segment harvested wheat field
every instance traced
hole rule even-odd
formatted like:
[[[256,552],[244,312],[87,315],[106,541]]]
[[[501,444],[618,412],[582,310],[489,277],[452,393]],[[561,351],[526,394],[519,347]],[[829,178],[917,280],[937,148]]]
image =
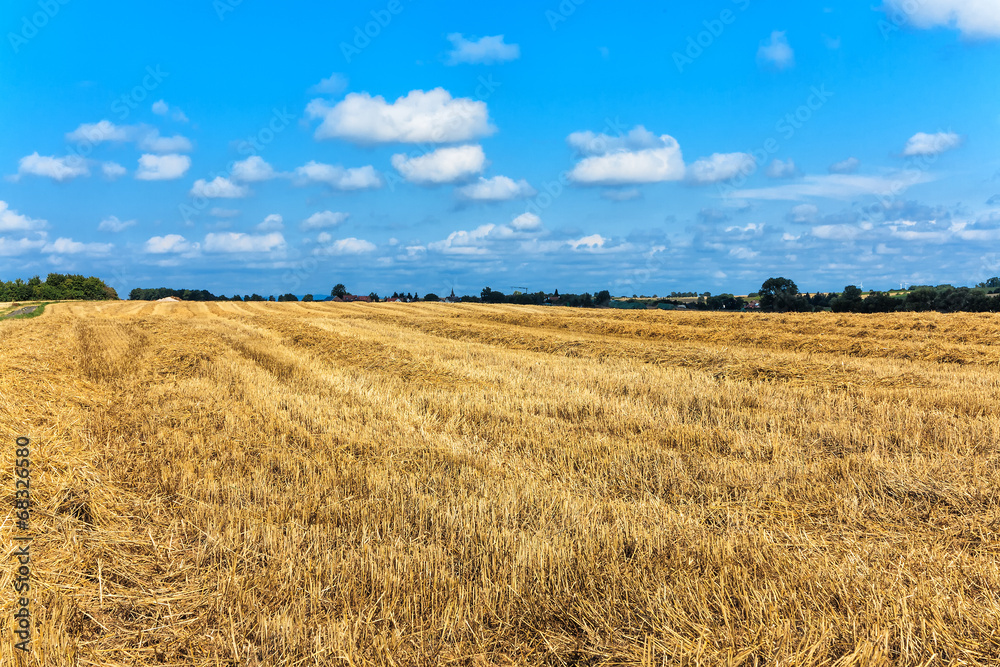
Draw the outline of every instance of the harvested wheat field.
[[[1000,317],[993,315],[739,315],[432,304],[115,303],[50,305],[40,318],[0,321],[0,436],[8,453],[18,435],[32,437],[34,638],[29,664],[60,665],[600,665],[994,665],[1000,663]],[[13,664],[11,595],[3,596],[1,664]],[[14,575],[10,511],[3,525],[7,554],[0,585],[9,592]]]

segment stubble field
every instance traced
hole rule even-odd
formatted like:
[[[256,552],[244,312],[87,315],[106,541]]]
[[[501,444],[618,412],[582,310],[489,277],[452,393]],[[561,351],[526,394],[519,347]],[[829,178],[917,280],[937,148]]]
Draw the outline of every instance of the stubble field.
[[[12,596],[2,596],[0,665],[268,665],[546,664],[561,665],[994,665],[1000,662],[1000,315],[783,315],[571,310],[539,307],[425,304],[122,303],[49,305],[40,318],[0,321],[0,430],[5,470],[12,470],[15,437],[32,438],[34,646],[29,659],[12,649]],[[12,590],[13,480],[6,472],[2,589]]]

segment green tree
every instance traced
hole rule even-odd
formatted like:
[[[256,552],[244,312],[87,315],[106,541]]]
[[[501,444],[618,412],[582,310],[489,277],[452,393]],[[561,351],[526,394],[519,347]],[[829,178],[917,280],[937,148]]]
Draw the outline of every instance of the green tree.
[[[863,305],[862,292],[856,285],[849,285],[844,288],[843,293],[831,301],[831,309],[835,312],[863,312]]]
[[[782,312],[803,310],[809,306],[806,300],[800,296],[797,285],[790,279],[780,277],[776,278],[770,278],[763,283],[759,291],[760,297],[760,308],[768,310]]]
[[[313,302],[314,300],[314,295],[312,294],[305,294],[302,300],[304,302]]]
[[[331,292],[331,297],[345,297],[348,293],[345,286],[343,284],[337,283],[333,288]]]

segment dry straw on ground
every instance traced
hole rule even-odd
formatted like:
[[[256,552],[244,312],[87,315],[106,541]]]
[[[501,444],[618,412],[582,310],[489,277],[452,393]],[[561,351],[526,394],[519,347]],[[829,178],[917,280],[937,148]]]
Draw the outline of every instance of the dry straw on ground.
[[[0,321],[0,437],[10,471],[14,437],[28,434],[34,441],[35,649],[27,665],[400,665],[411,664],[696,665],[994,665],[1000,663],[1000,416],[1000,318],[992,315],[745,315],[595,311],[476,305],[128,303],[50,305],[38,319]],[[2,597],[0,664],[18,664],[11,643],[11,596]],[[0,586],[11,591],[10,558],[0,572]],[[12,527],[9,511],[2,530],[8,552]],[[14,490],[8,474],[3,492],[10,508]]]

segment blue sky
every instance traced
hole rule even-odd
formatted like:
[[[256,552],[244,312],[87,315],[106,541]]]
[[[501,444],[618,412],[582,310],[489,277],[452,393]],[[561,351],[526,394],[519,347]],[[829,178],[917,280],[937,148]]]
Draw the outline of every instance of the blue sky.
[[[1000,0],[942,0],[785,4],[724,0],[665,8],[638,2],[423,3],[418,0],[376,0],[339,8],[327,3],[184,0],[168,3],[107,2],[98,10],[76,0],[8,1],[3,6],[0,58],[0,280],[58,271],[100,275],[123,294],[135,287],[205,288],[220,293],[326,293],[338,281],[359,292],[477,293],[482,287],[648,294],[684,290],[747,293],[769,276],[785,275],[809,291],[839,290],[851,283],[880,290],[906,283],[975,283],[1000,272]]]

